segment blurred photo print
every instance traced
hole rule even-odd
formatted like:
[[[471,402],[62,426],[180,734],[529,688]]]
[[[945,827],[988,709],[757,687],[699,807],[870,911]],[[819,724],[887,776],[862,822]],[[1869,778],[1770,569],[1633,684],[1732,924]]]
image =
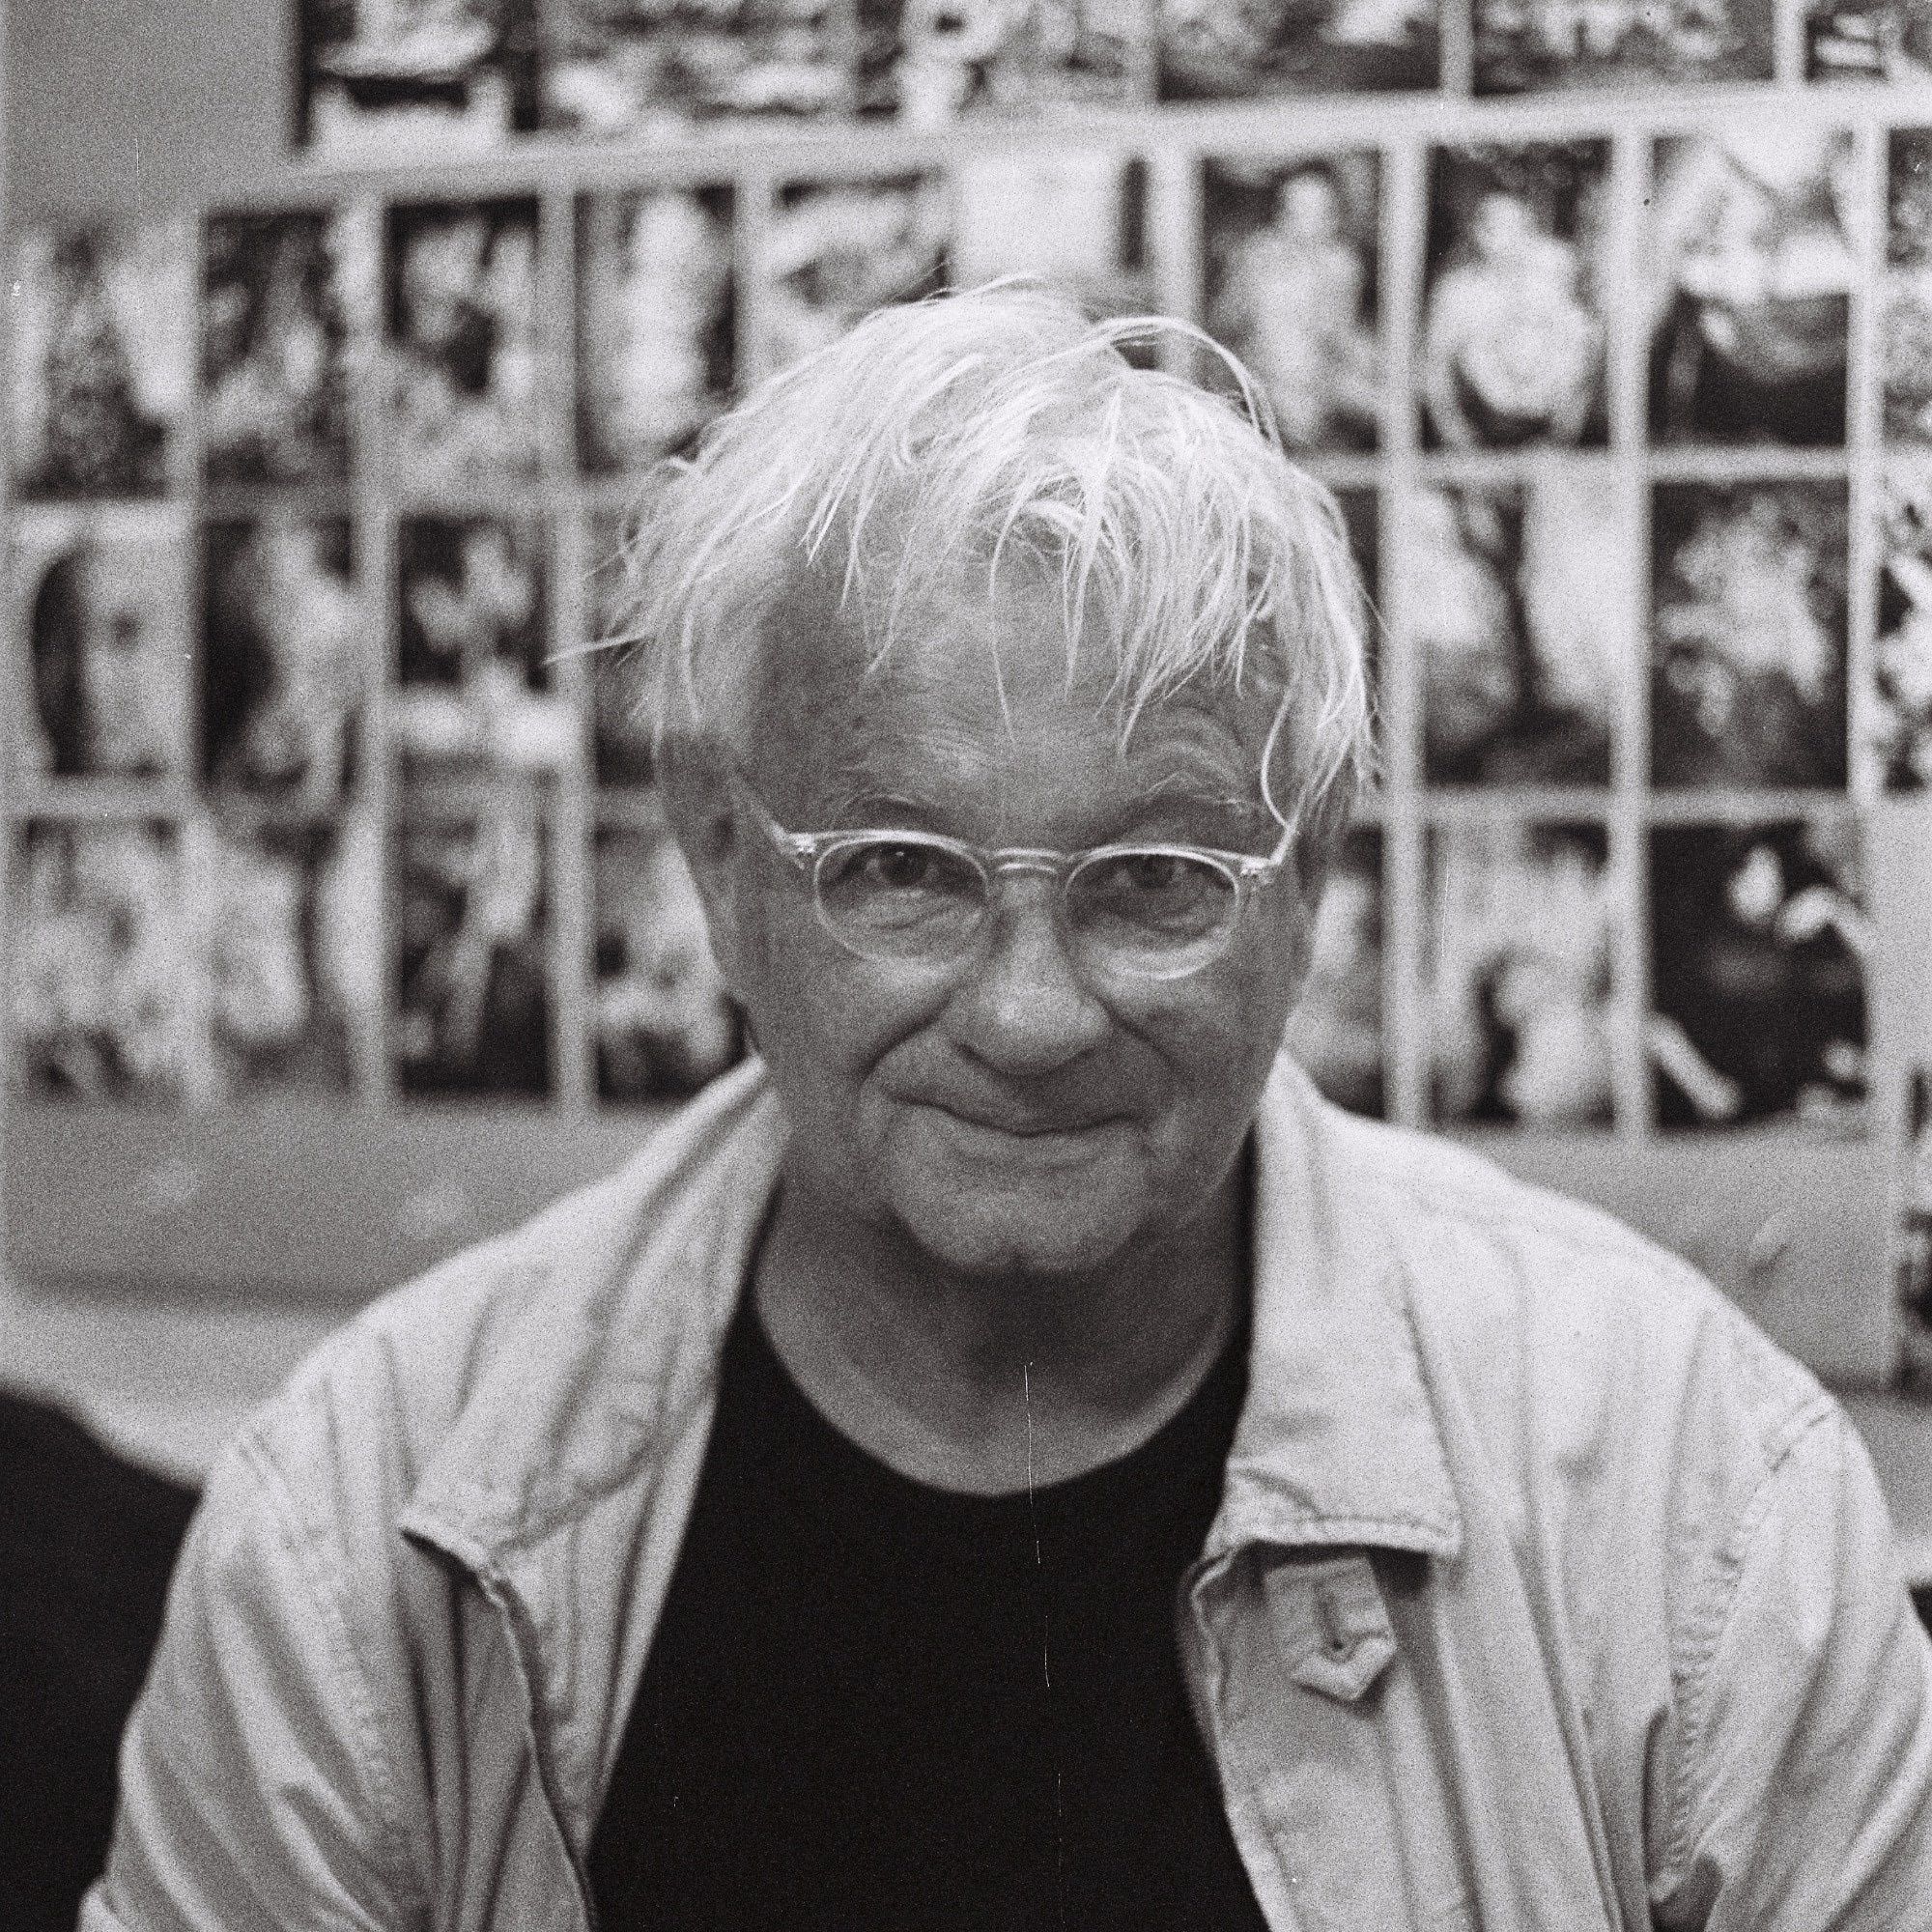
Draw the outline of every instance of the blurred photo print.
[[[405,1094],[545,1094],[553,1080],[545,833],[534,794],[521,787],[499,791],[487,812],[468,821],[418,821],[397,832],[393,844],[394,1011],[391,1047],[396,1081]]]
[[[647,135],[722,118],[807,119],[850,111],[854,100],[846,10],[834,0],[551,0],[542,86],[546,126],[585,136]]]
[[[763,259],[764,311],[760,362],[764,369],[782,368],[837,339],[873,309],[934,293],[946,283],[952,216],[951,185],[943,175],[925,174],[859,181],[790,184],[781,190],[769,217]]]
[[[1555,88],[1629,89],[1648,84],[1772,79],[1776,8],[1772,0],[1474,0],[1475,81],[1478,95],[1507,95]]]
[[[536,308],[537,206],[530,198],[413,205],[390,210],[387,227],[387,309],[393,398],[392,444],[397,474],[406,488],[418,492],[446,491],[502,475],[534,470],[539,457],[540,357]]]
[[[1208,330],[1244,361],[1265,395],[1284,443],[1295,451],[1370,451],[1378,445],[1382,378],[1378,295],[1378,164],[1373,153],[1335,153],[1291,158],[1223,156],[1204,163],[1202,185],[1206,320]],[[1202,357],[1204,377],[1226,376],[1211,356]]]
[[[1825,1127],[1861,1126],[1866,1076],[1866,1014],[1862,974],[1870,928],[1861,902],[1856,838],[1838,826],[1784,822],[1742,827],[1665,827],[1651,834],[1652,1015],[1645,1031],[1660,1124],[1667,1128],[1733,1126],[1789,1118]]]
[[[593,518],[587,532],[588,551],[585,594],[591,646],[581,653],[590,692],[592,774],[597,786],[621,790],[648,787],[655,778],[650,724],[639,706],[638,675],[627,635],[626,527],[621,518],[611,515]]]
[[[1889,139],[1886,270],[1881,291],[1884,432],[1890,440],[1932,442],[1932,128],[1895,131]]]
[[[1706,442],[1836,445],[1845,440],[1849,298],[1856,264],[1845,216],[1851,151],[1850,137],[1775,124],[1713,136],[1670,138],[1657,143],[1650,213],[1649,295],[1649,412],[1652,439],[1662,443]]]
[[[210,484],[329,484],[346,480],[350,462],[350,337],[374,324],[376,276],[373,233],[349,211],[217,215],[205,226],[201,313],[202,435],[206,473]]]
[[[206,1094],[208,1065],[205,1024],[196,992],[192,905],[177,834],[157,823],[110,821],[85,824],[29,823],[16,844],[10,878],[12,963],[10,1030],[15,1087],[30,1094],[98,1101],[178,1101]]]
[[[1497,822],[1438,827],[1430,839],[1427,1009],[1433,1115],[1437,1122],[1546,1127],[1607,1125],[1613,1111],[1610,1033],[1612,899],[1605,833],[1598,824]]]
[[[907,128],[941,128],[962,116],[1053,110],[1057,105],[1112,104],[1142,91],[1147,0],[858,0],[860,111],[893,116]]]
[[[1927,0],[1824,0],[1807,8],[1804,17],[1807,77],[1816,80],[1841,80],[1920,85],[1932,77],[1932,7]]]
[[[1613,473],[1579,465],[1541,468],[1520,486],[1420,490],[1408,503],[1408,596],[1420,666],[1425,780],[1437,785],[1605,785],[1609,782],[1611,729],[1633,629],[1628,560],[1633,536]]]
[[[960,161],[952,174],[954,205],[948,255],[950,281],[968,288],[1006,275],[1024,274],[1067,292],[1094,313],[1142,311],[1152,301],[1146,272],[1146,166],[1110,151],[1068,144],[1060,147],[985,153]]]
[[[399,686],[386,700],[392,743],[412,770],[447,775],[490,772],[540,774],[560,770],[576,755],[578,729],[569,702],[551,689],[542,527],[532,519],[423,517],[405,520],[398,533],[397,564],[400,620]]]
[[[1662,786],[1843,786],[1847,779],[1846,604],[1847,498],[1842,484],[1793,482],[1729,485],[1665,485],[1655,491],[1651,682],[1652,781]]]
[[[1287,1046],[1327,1098],[1356,1113],[1380,1118],[1385,1106],[1382,1017],[1383,996],[1383,842],[1378,829],[1359,826],[1350,831],[1329,870],[1313,933],[1306,978],[1287,1032]]]
[[[1603,207],[1609,149],[1602,142],[1440,150],[1434,160],[1424,311],[1420,325],[1418,377],[1427,437],[1432,445],[1459,450],[1602,442],[1605,334],[1600,306],[1607,245]]]
[[[187,223],[156,220],[29,228],[13,242],[8,324],[13,397],[11,467],[18,492],[25,497],[144,497],[157,495],[168,485],[193,382],[192,239]]]
[[[15,673],[7,688],[18,696],[14,753],[26,772],[45,778],[180,779],[189,763],[190,566],[186,534],[177,514],[157,507],[104,506],[93,509],[42,507],[15,516],[12,555]]]
[[[1881,786],[1891,793],[1932,790],[1932,462],[1918,460],[1893,462],[1886,480],[1882,531],[1882,574],[1879,586],[1870,736]]]
[[[369,608],[354,579],[351,526],[344,518],[311,518],[284,509],[255,520],[213,523],[205,532],[202,574],[202,754],[205,778],[215,790],[250,794],[312,817],[339,806],[355,773],[357,724],[372,669]]]
[[[352,1028],[380,1025],[380,956],[372,958],[381,891],[379,840],[369,825],[354,821],[346,827],[328,823],[266,825],[217,824],[212,833],[204,951],[211,1045],[222,1093],[254,1090],[347,1091],[352,1079]]]
[[[711,952],[696,887],[674,841],[662,826],[611,826],[598,830],[594,853],[596,1086],[600,1099],[618,1104],[689,1095],[734,1063],[742,1050],[742,1024]]]
[[[1438,76],[1437,0],[1156,0],[1160,97],[1179,101],[1232,99],[1284,95],[1433,88]]]
[[[537,123],[538,0],[295,0],[298,44],[298,141],[333,159],[474,154],[493,149]]]
[[[733,190],[663,186],[580,199],[577,216],[578,449],[582,466],[596,472],[636,467],[686,446],[725,403],[734,378]]]

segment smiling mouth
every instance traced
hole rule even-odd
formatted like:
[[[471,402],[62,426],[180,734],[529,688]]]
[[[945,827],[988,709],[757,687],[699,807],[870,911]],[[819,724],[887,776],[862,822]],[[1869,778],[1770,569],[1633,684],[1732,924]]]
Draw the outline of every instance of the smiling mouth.
[[[1101,1116],[1064,1122],[991,1118],[965,1112],[935,1101],[931,1108],[951,1122],[977,1131],[1023,1140],[1072,1139],[1117,1122],[1119,1116]]]

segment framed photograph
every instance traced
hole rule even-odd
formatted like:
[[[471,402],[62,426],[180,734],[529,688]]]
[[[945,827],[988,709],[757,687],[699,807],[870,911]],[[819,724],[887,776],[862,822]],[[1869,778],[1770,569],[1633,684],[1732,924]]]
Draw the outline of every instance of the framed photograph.
[[[14,754],[25,771],[49,778],[179,779],[190,770],[190,563],[185,527],[179,516],[158,506],[34,507],[15,515],[12,552],[14,674],[8,679],[15,726]]]
[[[297,142],[331,158],[357,159],[452,156],[487,152],[538,124],[538,0],[297,0]]]
[[[194,374],[193,245],[188,224],[173,220],[29,228],[13,242],[9,318],[13,399],[11,462],[16,489],[24,497],[144,497],[161,494],[169,485]]]
[[[346,480],[350,465],[349,339],[352,331],[374,324],[377,257],[372,230],[348,211],[213,215],[205,225],[202,293],[202,433],[206,474],[210,484],[335,484]]]
[[[392,377],[392,446],[399,480],[414,492],[446,491],[536,469],[540,457],[541,366],[536,294],[538,213],[534,199],[409,205],[390,209],[387,223],[387,326]]]
[[[1599,824],[1501,824],[1438,827],[1430,838],[1426,1010],[1429,1028],[1432,1112],[1437,1122],[1549,1127],[1607,1126],[1613,1115],[1610,1032],[1612,897],[1607,872],[1607,838]]]
[[[314,518],[282,509],[256,519],[213,523],[204,533],[202,580],[201,743],[203,777],[213,789],[252,794],[315,818],[338,807],[355,779],[358,724],[371,680],[381,674],[371,608],[355,580],[351,526],[345,518]]]
[[[1474,0],[1475,83],[1478,95],[1509,95],[1547,89],[1628,89],[1686,82],[1770,80],[1774,73],[1776,0]]]
[[[1894,131],[1889,138],[1887,264],[1882,291],[1883,415],[1885,435],[1895,441],[1932,442],[1932,128]]]
[[[1609,145],[1601,140],[1438,150],[1433,160],[1423,314],[1418,334],[1417,374],[1427,443],[1455,450],[1600,443],[1605,440],[1603,304],[1608,242],[1605,213]]]
[[[625,556],[626,526],[616,515],[594,518],[589,527],[589,581],[586,607],[590,612],[592,639],[600,646],[587,654],[587,682],[590,696],[592,770],[597,786],[615,789],[648,787],[655,778],[650,724],[639,706],[638,666],[625,639],[628,621]]]
[[[399,687],[387,700],[392,744],[412,768],[444,773],[554,773],[571,764],[578,753],[579,727],[568,701],[551,692],[547,620],[544,531],[534,519],[418,517],[404,519],[398,533]]]
[[[1845,438],[1849,297],[1858,270],[1847,213],[1853,199],[1850,136],[1770,125],[1718,135],[1667,139],[1657,143],[1649,253],[1649,416],[1652,438],[1661,443],[1776,443],[1809,446],[1840,445]]]
[[[389,1032],[394,1076],[402,1093],[412,1095],[545,1095],[553,1083],[553,1000],[548,951],[548,895],[544,826],[532,792],[505,789],[483,816],[450,823],[415,821],[396,833],[392,846],[395,1004]]]
[[[1382,563],[1379,496],[1374,488],[1340,488],[1335,493],[1352,556],[1373,611],[1379,606]],[[1372,620],[1370,645],[1372,659],[1375,654],[1377,626]]]
[[[580,463],[587,471],[607,471],[639,466],[687,446],[728,401],[734,374],[733,190],[725,186],[696,189],[653,187],[613,195],[582,197],[577,208],[577,427]]]
[[[924,174],[858,181],[791,184],[781,189],[770,215],[762,263],[763,326],[758,356],[762,371],[781,368],[836,339],[874,308],[934,293],[948,282],[953,210],[950,184],[942,174]]]
[[[1594,466],[1543,467],[1522,484],[1501,488],[1421,491],[1410,503],[1407,588],[1421,671],[1425,781],[1436,785],[1605,785],[1609,781],[1612,723],[1634,628],[1629,594],[1631,531],[1614,474]]]
[[[1659,1122],[1667,1128],[1737,1126],[1791,1119],[1843,1130],[1862,1127],[1866,1081],[1866,1013],[1863,967],[1869,927],[1860,897],[1858,852],[1852,830],[1782,821],[1743,827],[1671,827],[1652,832],[1650,860],[1653,1010],[1645,1031]]]
[[[960,161],[953,172],[954,208],[948,250],[950,278],[958,287],[973,287],[1008,274],[1032,275],[1075,297],[1093,314],[1141,312],[1152,305],[1146,242],[1147,164],[1107,151],[1069,145],[1015,147],[1010,153],[986,152]]]
[[[193,990],[197,980],[193,910],[179,837],[169,826],[144,821],[75,824],[35,821],[22,828],[12,871],[10,1037],[15,1087],[29,1095],[103,1102],[179,1102],[208,1092],[207,1030]]]
[[[939,128],[965,115],[1050,111],[1058,105],[1119,102],[1144,91],[1149,10],[1143,0],[858,0],[859,104],[863,113],[895,116],[904,127]]]
[[[1794,482],[1661,486],[1654,496],[1651,672],[1652,780],[1660,786],[1844,786],[1847,781],[1846,600],[1847,497],[1843,484]]]
[[[1925,0],[1814,0],[1804,14],[1807,77],[1816,80],[1842,80],[1921,85],[1932,76],[1932,6]]]
[[[669,131],[720,117],[806,119],[851,112],[855,99],[847,9],[832,0],[552,0],[543,89],[545,121],[554,128],[593,137]]]
[[[1430,89],[1437,83],[1439,36],[1436,0],[1157,0],[1158,89],[1163,99],[1182,101],[1312,94]]]
[[[1203,308],[1208,330],[1245,364],[1268,401],[1285,445],[1295,451],[1369,451],[1378,444],[1383,360],[1378,329],[1378,161],[1372,152],[1345,152],[1293,157],[1220,156],[1204,163],[1202,185],[1205,287]],[[1208,381],[1220,380],[1213,357],[1202,358]]]
[[[1285,1038],[1289,1049],[1327,1098],[1356,1113],[1378,1118],[1384,1113],[1382,838],[1375,828],[1351,829],[1329,872],[1313,931],[1308,974]]]
[[[1897,793],[1932,790],[1932,461],[1894,459],[1886,477],[1882,516],[1882,560],[1868,738],[1883,789]]]
[[[713,957],[696,886],[672,838],[661,827],[605,827],[598,832],[594,851],[595,924],[595,1053],[597,1093],[605,1102],[627,1103],[687,1096],[740,1058],[744,1045],[742,1022]]]
[[[381,1025],[371,995],[381,982],[378,909],[381,902],[380,838],[371,826],[326,823],[214,827],[212,841],[204,927],[210,1039],[224,1093],[260,1090],[346,1091],[353,1082],[353,1032]]]
[[[1367,596],[1365,647],[1366,670],[1372,713],[1372,725],[1379,741],[1383,650],[1381,609],[1382,554],[1380,503],[1378,492],[1367,488],[1338,489],[1335,494],[1353,559]]]

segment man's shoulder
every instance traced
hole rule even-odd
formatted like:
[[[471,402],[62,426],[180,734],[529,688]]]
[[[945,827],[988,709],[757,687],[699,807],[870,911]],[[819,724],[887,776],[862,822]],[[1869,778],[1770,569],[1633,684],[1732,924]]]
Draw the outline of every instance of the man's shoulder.
[[[1542,1421],[1565,1442],[1580,1431],[1617,1433],[1670,1428],[1695,1408],[1764,1472],[1831,1404],[1810,1373],[1781,1350],[1702,1273],[1674,1253],[1601,1208],[1517,1177],[1479,1151],[1441,1138],[1353,1118],[1322,1104],[1325,1180],[1335,1211],[1374,1217],[1394,1259],[1410,1318],[1439,1373],[1453,1375],[1475,1413],[1504,1427]]]
[[[645,1378],[681,1343],[680,1297],[696,1293],[711,1244],[747,1211],[746,1192],[769,1164],[769,1109],[755,1069],[722,1080],[662,1125],[619,1170],[568,1194],[512,1230],[467,1249],[374,1300],[318,1347],[242,1428],[242,1450],[282,1469],[299,1498],[334,1512],[355,1494],[358,1508],[400,1509],[429,1469],[468,1436],[488,1453],[470,1476],[503,1491],[506,1510],[522,1502],[508,1491],[541,1488],[624,1399],[618,1381]]]

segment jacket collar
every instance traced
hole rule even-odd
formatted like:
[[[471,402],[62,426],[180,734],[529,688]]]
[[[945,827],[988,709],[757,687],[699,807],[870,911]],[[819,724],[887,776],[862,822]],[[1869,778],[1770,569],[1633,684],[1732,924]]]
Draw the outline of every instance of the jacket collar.
[[[508,1550],[545,1540],[660,1460],[711,1402],[722,1344],[778,1174],[784,1138],[776,1103],[755,1062],[720,1082],[660,1131],[639,1160],[603,1187],[570,1199],[502,1244],[497,1265],[523,1274],[500,1342],[413,1492],[400,1522],[486,1576],[499,1574]],[[1461,1520],[1407,1312],[1406,1279],[1383,1204],[1370,1184],[1376,1149],[1352,1138],[1380,1131],[1346,1122],[1284,1055],[1271,1075],[1257,1121],[1251,1382],[1206,1555],[1210,1559],[1247,1544],[1376,1546],[1452,1556],[1460,1546]]]
[[[1254,1295],[1249,1393],[1229,1460],[1222,1507],[1207,1542],[1208,1560],[1245,1544],[1374,1546],[1452,1557],[1461,1545],[1461,1520],[1439,1429],[1410,1322],[1406,1280],[1385,1197],[1376,1186],[1381,1129],[1351,1121],[1320,1097],[1302,1070],[1285,1054],[1275,1064],[1257,1118],[1253,1228]]]

